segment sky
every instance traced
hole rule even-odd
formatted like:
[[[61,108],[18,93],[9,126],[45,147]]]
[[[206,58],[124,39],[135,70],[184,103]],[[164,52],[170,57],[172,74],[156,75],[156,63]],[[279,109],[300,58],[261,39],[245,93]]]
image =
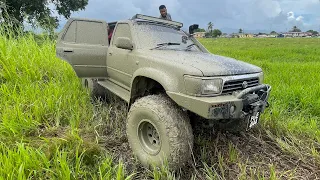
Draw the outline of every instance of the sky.
[[[160,14],[158,9],[159,5],[164,4],[171,15],[173,20],[183,22],[185,30],[190,24],[199,24],[200,28],[207,29],[207,24],[211,21],[214,25],[214,29],[219,29],[226,33],[236,32],[241,28],[246,32],[250,33],[278,31],[279,32],[285,32],[291,30],[293,26],[298,26],[303,32],[311,29],[320,31],[320,0],[89,0],[89,3],[84,10],[72,13],[72,17],[81,17],[97,19],[101,19],[110,22],[130,18],[135,14],[139,13],[158,17]],[[61,18],[60,23],[60,27],[66,23],[66,19]]]

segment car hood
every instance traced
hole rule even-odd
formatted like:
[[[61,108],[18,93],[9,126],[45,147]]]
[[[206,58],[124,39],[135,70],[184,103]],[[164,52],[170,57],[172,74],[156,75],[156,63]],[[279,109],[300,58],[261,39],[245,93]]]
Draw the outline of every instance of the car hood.
[[[231,58],[213,54],[209,53],[186,51],[162,50],[151,50],[150,54],[155,58],[160,60],[173,61],[183,65],[191,66],[200,70],[203,74],[205,76],[238,75],[243,74],[257,73],[262,71],[261,68],[251,64]]]

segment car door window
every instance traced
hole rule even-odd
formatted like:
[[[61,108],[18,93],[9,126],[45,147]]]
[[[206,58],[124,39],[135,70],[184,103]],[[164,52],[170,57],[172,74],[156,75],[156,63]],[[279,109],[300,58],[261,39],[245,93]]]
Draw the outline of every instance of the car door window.
[[[104,43],[104,38],[101,36],[105,35],[107,30],[104,26],[102,22],[98,22],[82,21],[78,21],[77,24],[77,31],[76,42],[79,44],[101,45],[105,44]]]
[[[129,24],[118,24],[116,28],[112,44],[115,45],[115,42],[116,38],[121,37],[126,37],[130,39],[131,40],[132,40],[130,28]]]
[[[68,28],[67,32],[66,32],[64,37],[63,40],[64,41],[70,43],[75,43],[76,39],[76,21],[73,21]]]

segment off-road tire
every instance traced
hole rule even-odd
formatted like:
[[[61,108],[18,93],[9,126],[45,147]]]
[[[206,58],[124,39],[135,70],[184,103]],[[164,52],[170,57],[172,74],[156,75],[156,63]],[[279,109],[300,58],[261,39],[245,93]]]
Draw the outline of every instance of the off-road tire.
[[[93,98],[98,98],[105,97],[105,96],[107,92],[105,88],[98,84],[96,79],[87,78],[83,78],[81,79],[82,81],[82,86],[89,89],[90,95]]]
[[[165,95],[162,94],[158,95],[152,95],[140,98],[132,105],[128,114],[127,123],[127,133],[129,144],[134,154],[144,167],[151,168],[152,166],[161,167],[166,162],[171,170],[175,170],[186,165],[187,162],[191,157],[194,139],[192,129],[189,118],[185,112],[180,108],[170,99]],[[152,125],[159,135],[158,138],[160,145],[158,151],[151,155],[150,151],[146,150],[146,146],[142,145],[144,142],[139,134],[142,134],[143,130],[140,125],[144,123],[148,123]]]

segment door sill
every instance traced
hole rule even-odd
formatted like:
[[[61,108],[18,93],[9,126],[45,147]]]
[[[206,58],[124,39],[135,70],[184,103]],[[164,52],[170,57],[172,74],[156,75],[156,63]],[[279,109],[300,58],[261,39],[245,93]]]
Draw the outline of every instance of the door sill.
[[[98,81],[98,85],[99,84],[107,89],[111,92],[118,96],[119,97],[124,100],[128,103],[130,102],[130,91],[129,91],[126,89],[114,83],[107,79],[106,79],[102,81]]]

